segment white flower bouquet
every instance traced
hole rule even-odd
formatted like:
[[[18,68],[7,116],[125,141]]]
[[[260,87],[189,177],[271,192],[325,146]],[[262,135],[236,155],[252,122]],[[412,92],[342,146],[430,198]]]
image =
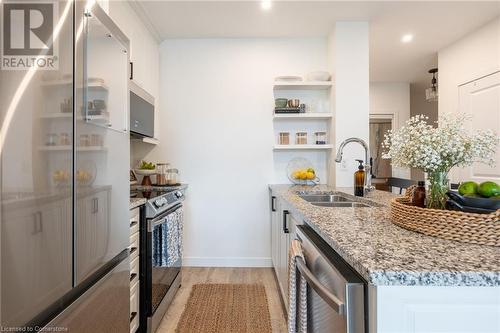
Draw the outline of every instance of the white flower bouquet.
[[[452,116],[448,114],[439,117],[437,128],[427,123],[428,117],[421,115],[415,116],[409,119],[404,126],[397,130],[392,130],[387,133],[383,144],[384,151],[383,158],[392,159],[391,164],[400,167],[411,167],[420,169],[428,174],[430,185],[430,195],[428,199],[428,208],[444,209],[446,200],[445,194],[448,189],[448,173],[454,166],[464,167],[476,162],[485,163],[493,166],[495,162],[494,158],[499,140],[499,136],[490,130],[479,130],[472,132],[466,128],[466,122],[471,118],[462,114]]]

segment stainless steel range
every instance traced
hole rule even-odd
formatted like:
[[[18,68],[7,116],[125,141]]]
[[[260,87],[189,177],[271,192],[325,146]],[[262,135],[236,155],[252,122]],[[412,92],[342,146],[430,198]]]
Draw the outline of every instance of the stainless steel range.
[[[140,332],[154,332],[158,326],[180,285],[181,280],[182,250],[183,210],[183,204],[185,192],[185,187],[173,190],[154,188],[147,191],[136,191],[138,197],[142,197],[147,199],[145,210],[146,223],[142,223],[140,229],[141,245],[140,256],[141,264],[140,315]]]

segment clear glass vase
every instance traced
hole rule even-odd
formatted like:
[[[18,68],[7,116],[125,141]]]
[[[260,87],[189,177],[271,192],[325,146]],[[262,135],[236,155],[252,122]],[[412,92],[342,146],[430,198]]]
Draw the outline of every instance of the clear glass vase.
[[[428,172],[427,175],[429,185],[427,197],[427,208],[438,209],[445,209],[447,198],[446,194],[449,189],[449,185],[448,172],[440,171],[433,172]]]

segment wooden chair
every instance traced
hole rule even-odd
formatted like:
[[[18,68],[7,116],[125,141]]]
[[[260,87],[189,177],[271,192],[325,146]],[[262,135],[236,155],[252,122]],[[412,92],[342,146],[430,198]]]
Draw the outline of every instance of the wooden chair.
[[[390,188],[394,187],[399,188],[399,194],[402,194],[403,189],[405,189],[413,185],[416,185],[417,182],[413,180],[391,177],[387,179],[387,184]]]

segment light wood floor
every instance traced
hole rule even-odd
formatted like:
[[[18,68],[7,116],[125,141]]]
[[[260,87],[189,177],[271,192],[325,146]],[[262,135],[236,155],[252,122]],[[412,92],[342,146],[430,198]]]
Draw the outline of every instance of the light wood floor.
[[[272,268],[201,268],[187,267],[183,269],[182,284],[168,310],[158,328],[157,333],[174,333],[178,322],[186,304],[193,284],[200,283],[256,283],[265,285],[268,301],[273,333],[283,333],[287,332],[285,319],[278,290],[278,286],[275,280]]]

